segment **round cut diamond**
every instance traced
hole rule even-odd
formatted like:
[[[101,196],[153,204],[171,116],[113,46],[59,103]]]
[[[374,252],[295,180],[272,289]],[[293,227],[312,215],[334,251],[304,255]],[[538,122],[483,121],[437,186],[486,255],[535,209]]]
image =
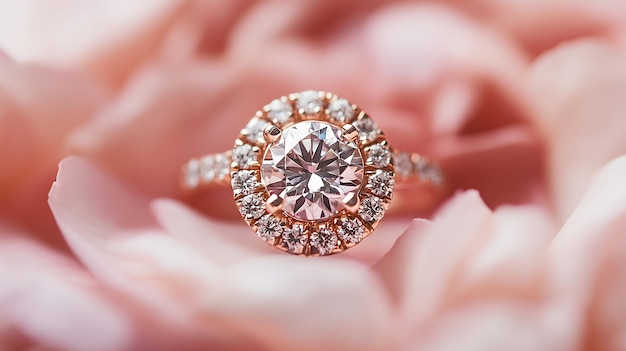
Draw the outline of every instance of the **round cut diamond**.
[[[359,219],[355,218],[344,218],[339,222],[338,234],[339,238],[346,243],[354,244],[358,243],[362,240],[365,233],[365,229],[363,225]]]
[[[285,226],[280,219],[268,214],[260,218],[257,224],[257,235],[264,240],[268,242],[273,242],[275,238],[280,237],[283,233]]]
[[[344,99],[338,99],[333,101],[329,104],[328,111],[330,116],[335,120],[341,122],[346,123],[351,120],[354,114],[354,110],[348,100]]]
[[[369,150],[368,155],[367,163],[372,164],[377,167],[381,168],[385,167],[390,164],[391,160],[391,153],[389,149],[384,146],[379,144],[376,144],[371,146]]]
[[[263,199],[260,195],[256,194],[249,194],[242,199],[239,204],[239,208],[242,215],[247,219],[257,219],[261,217],[265,211],[265,203]]]
[[[364,221],[369,222],[373,222],[382,219],[385,210],[383,201],[377,197],[370,197],[365,199],[362,203],[360,208],[359,213]]]
[[[262,181],[270,194],[276,194],[284,200],[283,209],[285,213],[297,219],[317,221],[332,217],[344,208],[342,200],[350,193],[359,191],[363,180],[364,164],[360,150],[354,143],[343,141],[340,137],[342,130],[328,123],[315,121],[304,121],[284,129],[279,140],[273,145],[267,148],[261,169]]]
[[[279,123],[285,123],[292,117],[293,113],[293,109],[291,105],[287,102],[280,99],[274,99],[267,107],[267,116],[273,121]]]
[[[398,174],[405,178],[410,177],[413,171],[413,163],[410,154],[406,153],[398,153],[393,156],[394,160],[395,167]]]
[[[358,120],[353,123],[354,127],[359,131],[359,138],[365,142],[369,142],[375,140],[380,132],[377,124],[373,120],[368,117],[363,118]]]
[[[394,181],[393,174],[389,172],[378,170],[374,175],[370,177],[369,181],[368,186],[374,194],[379,196],[386,197],[390,196],[393,190],[394,185]]]
[[[318,252],[322,255],[326,255],[330,253],[337,247],[338,243],[338,238],[336,233],[329,229],[325,228],[311,234],[310,241],[312,247],[316,248]]]
[[[245,169],[250,167],[253,162],[257,160],[257,153],[252,146],[248,144],[244,144],[236,147],[233,153],[232,160],[241,168]]]
[[[245,129],[245,133],[246,137],[250,142],[257,143],[264,143],[264,136],[263,134],[264,130],[268,124],[267,122],[255,117],[250,120]]]
[[[250,194],[254,191],[258,184],[256,176],[254,172],[247,170],[243,170],[245,171],[240,171],[234,174],[231,180],[231,185],[233,189],[235,196],[242,195],[246,195]]]
[[[308,115],[316,115],[321,111],[323,106],[323,102],[319,92],[311,90],[305,91],[298,94],[298,98],[296,104],[297,108],[301,114]]]
[[[298,254],[303,252],[307,242],[307,235],[305,230],[303,226],[299,224],[295,224],[289,229],[283,231],[282,238],[282,245],[287,248],[289,252]]]

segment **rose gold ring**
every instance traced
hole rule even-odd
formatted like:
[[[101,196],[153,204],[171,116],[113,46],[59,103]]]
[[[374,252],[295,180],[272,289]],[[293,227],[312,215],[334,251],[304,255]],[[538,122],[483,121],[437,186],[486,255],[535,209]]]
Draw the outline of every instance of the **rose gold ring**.
[[[181,188],[188,193],[218,185],[231,185],[236,204],[243,219],[261,239],[278,249],[292,254],[309,256],[328,255],[341,252],[359,243],[373,232],[391,204],[394,190],[402,184],[414,183],[436,191],[443,188],[443,176],[439,166],[419,154],[394,151],[377,125],[364,111],[347,100],[330,93],[314,91],[305,91],[275,99],[256,113],[239,135],[232,151],[191,159],[182,167]]]

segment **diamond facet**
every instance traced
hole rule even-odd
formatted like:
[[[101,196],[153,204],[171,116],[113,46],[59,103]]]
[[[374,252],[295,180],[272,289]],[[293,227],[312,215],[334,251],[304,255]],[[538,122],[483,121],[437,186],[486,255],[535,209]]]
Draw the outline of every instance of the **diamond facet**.
[[[239,208],[242,215],[247,219],[257,219],[261,217],[265,211],[265,203],[263,199],[260,195],[256,194],[249,194],[244,197],[239,203]]]
[[[370,223],[381,219],[384,215],[385,210],[383,201],[377,197],[369,197],[362,201],[361,206],[359,213],[363,220]]]
[[[391,161],[391,153],[389,149],[382,145],[378,144],[375,144],[370,147],[368,154],[367,163],[372,164],[377,167],[381,168],[385,167],[389,165]]]
[[[252,193],[258,185],[257,179],[254,171],[244,170],[234,173],[231,180],[231,185],[233,189],[235,196],[243,195],[247,195]]]
[[[392,173],[387,171],[377,170],[376,173],[369,178],[368,186],[371,190],[373,194],[383,197],[387,197],[392,194],[395,181]]]
[[[344,242],[350,244],[355,244],[361,241],[365,233],[365,229],[363,225],[359,219],[355,218],[342,218],[339,223],[338,234],[339,238]]]
[[[311,234],[310,241],[312,247],[316,248],[318,252],[322,255],[326,255],[330,253],[337,247],[338,243],[338,238],[336,233],[330,229],[325,228]]]
[[[285,228],[284,223],[282,223],[280,219],[269,214],[260,218],[257,224],[257,235],[265,241],[269,242],[273,242],[275,238],[279,237],[282,235]]]
[[[245,169],[249,168],[253,162],[257,160],[257,153],[252,146],[248,144],[244,144],[236,147],[233,153],[232,159],[240,168]]]
[[[289,229],[284,230],[282,237],[282,244],[289,252],[298,254],[302,253],[307,243],[307,235],[305,230],[303,226],[299,224],[295,224]]]
[[[274,99],[267,107],[267,114],[268,118],[277,123],[286,123],[293,115],[293,109],[291,105],[287,102],[280,99]]]
[[[328,111],[331,118],[335,120],[340,122],[345,123],[349,122],[352,118],[354,114],[354,111],[349,101],[345,99],[337,99],[329,103]]]
[[[342,201],[349,192],[359,192],[363,180],[364,168],[363,160],[360,150],[354,143],[343,141],[340,137],[342,130],[328,123],[315,121],[303,121],[284,129],[280,139],[266,150],[261,170],[262,181],[270,194],[275,194],[284,199],[283,209],[285,213],[297,219],[319,221],[333,216],[343,209]]]

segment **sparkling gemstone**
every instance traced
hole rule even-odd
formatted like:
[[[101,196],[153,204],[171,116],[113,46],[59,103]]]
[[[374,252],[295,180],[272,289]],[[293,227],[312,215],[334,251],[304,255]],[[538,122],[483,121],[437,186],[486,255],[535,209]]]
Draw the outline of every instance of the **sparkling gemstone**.
[[[378,170],[374,175],[369,178],[368,186],[374,194],[382,197],[386,197],[390,196],[393,191],[395,181],[392,173],[386,171]]]
[[[441,170],[434,164],[425,159],[421,158],[414,167],[418,176],[422,181],[429,181],[436,185],[440,185],[443,180],[443,176]]]
[[[346,123],[352,119],[354,114],[354,111],[349,101],[345,99],[338,99],[333,101],[329,104],[328,111],[331,118],[337,121],[341,122]]]
[[[330,253],[337,247],[338,243],[338,238],[336,233],[330,229],[325,228],[311,234],[310,241],[312,247],[316,248],[318,252],[322,255],[326,255]]]
[[[323,106],[323,101],[320,95],[317,91],[310,90],[299,93],[296,103],[296,107],[301,114],[308,115],[316,115],[322,110]]]
[[[222,154],[217,154],[214,158],[214,165],[213,163],[214,170],[214,174],[215,178],[222,180],[226,178],[227,177],[229,173],[230,161],[228,157],[226,155]]]
[[[267,114],[268,118],[275,122],[280,123],[286,123],[293,115],[293,109],[291,105],[287,102],[280,99],[274,99],[267,107]]]
[[[246,138],[251,142],[256,143],[260,143],[264,142],[264,138],[263,134],[264,130],[268,124],[267,122],[256,117],[253,117],[246,126],[245,131]]]
[[[254,171],[245,170],[234,173],[234,174],[231,180],[231,185],[233,189],[235,196],[243,195],[247,195],[252,193],[258,185],[257,179]]]
[[[334,216],[344,208],[342,200],[350,193],[359,191],[363,182],[364,168],[363,158],[358,147],[353,142],[345,142],[340,137],[342,130],[325,122],[311,121],[303,121],[284,129],[279,140],[274,144],[266,149],[261,170],[262,181],[271,195],[276,194],[284,200],[283,209],[285,213],[297,219],[306,220],[321,220]]]
[[[373,120],[368,117],[363,118],[358,120],[353,123],[354,127],[359,131],[359,138],[365,142],[369,142],[375,140],[378,136],[380,132],[377,124]]]
[[[245,169],[250,167],[253,162],[257,160],[257,153],[252,146],[248,144],[237,146],[233,152],[232,160],[241,168]]]
[[[268,214],[260,218],[257,224],[257,235],[265,241],[273,243],[274,239],[281,236],[285,228],[284,224],[280,219]]]
[[[380,168],[388,166],[391,162],[391,153],[389,149],[379,144],[374,144],[369,148],[367,163],[375,166]]]
[[[239,208],[242,215],[247,219],[257,219],[263,215],[265,211],[265,203],[263,199],[260,195],[256,194],[249,194],[244,197],[239,203]]]
[[[365,233],[365,229],[362,223],[359,219],[355,218],[342,218],[340,222],[339,221],[338,234],[339,238],[346,243],[354,244],[358,243],[362,240]]]
[[[307,235],[305,230],[302,225],[297,224],[292,226],[292,228],[284,230],[282,237],[282,245],[287,248],[288,251],[292,253],[302,253],[306,245],[307,241]]]
[[[200,161],[200,175],[203,181],[207,183],[211,182],[216,177],[215,168],[215,158],[211,155],[203,157]]]
[[[370,197],[363,200],[359,213],[364,221],[369,222],[373,222],[382,219],[385,210],[383,201],[377,197]]]
[[[410,154],[406,153],[398,153],[393,156],[395,168],[397,173],[401,176],[405,178],[410,177],[413,171],[413,163]]]
[[[187,165],[184,174],[184,180],[185,186],[191,189],[195,188],[199,185],[200,181],[200,163],[197,159],[192,159]]]

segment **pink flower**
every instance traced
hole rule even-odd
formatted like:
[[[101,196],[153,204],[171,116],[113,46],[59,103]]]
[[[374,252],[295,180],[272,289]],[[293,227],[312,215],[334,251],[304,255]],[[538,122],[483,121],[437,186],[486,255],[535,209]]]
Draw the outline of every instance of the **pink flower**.
[[[619,3],[464,1],[460,2],[306,1],[293,2],[235,1],[224,3],[176,0],[131,4],[121,1],[47,3],[38,0],[0,5],[0,71],[0,339],[0,349],[103,350],[236,349],[253,350],[626,350],[626,236],[622,228],[626,220],[626,126],[624,96],[626,91],[625,6]],[[305,89],[323,89],[348,97],[371,113],[397,148],[424,153],[440,161],[454,192],[440,207],[420,212],[416,201],[404,202],[368,240],[342,255],[306,260],[277,252],[258,240],[239,218],[228,191],[213,194],[213,206],[182,202],[177,187],[180,165],[193,156],[226,150],[255,109],[277,96]]]

